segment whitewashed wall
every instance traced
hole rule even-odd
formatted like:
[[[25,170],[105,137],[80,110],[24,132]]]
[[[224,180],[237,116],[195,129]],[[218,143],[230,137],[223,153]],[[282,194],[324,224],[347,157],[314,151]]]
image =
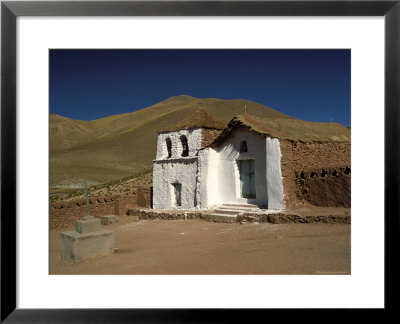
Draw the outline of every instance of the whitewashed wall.
[[[244,127],[237,130],[218,148],[209,148],[201,151],[199,163],[202,177],[200,185],[200,196],[201,208],[211,208],[226,203],[247,203],[259,205],[267,205],[269,209],[283,209],[283,191],[281,171],[280,165],[281,161],[281,156],[279,140],[269,138],[265,139]],[[241,198],[240,178],[238,160],[247,160],[252,158],[255,162],[255,178],[256,198]],[[243,140],[247,142],[247,152],[240,153],[240,144]]]
[[[196,198],[196,191],[197,157],[193,158],[189,158],[170,160],[162,162],[158,161],[153,161],[153,208],[160,209],[191,209],[195,208],[197,204]],[[179,183],[182,185],[181,200],[181,206],[175,205],[174,183]]]
[[[268,209],[284,209],[284,198],[282,178],[281,169],[281,157],[280,144],[278,139],[266,138],[267,168],[266,174],[267,178],[267,187],[268,205]]]
[[[195,208],[198,204],[198,196],[196,183],[196,179],[198,171],[198,159],[197,155],[201,145],[201,129],[193,130],[182,130],[159,134],[157,140],[157,148],[156,159],[153,163],[153,208],[162,209],[190,209]],[[177,206],[175,203],[174,183],[179,183],[182,185],[181,201],[181,206]],[[187,137],[189,149],[189,157],[182,157],[182,147],[180,137],[183,135]],[[166,142],[166,138],[170,138],[172,144],[171,157],[167,159],[168,155]]]
[[[156,160],[167,159],[167,150],[166,139],[170,138],[172,145],[172,154],[171,158],[181,158],[182,151],[182,147],[180,139],[182,135],[186,136],[188,140],[189,150],[189,156],[195,156],[201,147],[201,129],[195,129],[191,130],[182,130],[165,133],[159,133],[157,140],[157,147]]]
[[[199,207],[203,209],[211,208],[214,204],[215,205],[220,201],[219,196],[219,190],[217,178],[218,178],[219,166],[219,159],[218,154],[215,150],[211,148],[207,148],[199,152],[199,174],[200,176],[198,186],[199,186],[198,193],[198,201],[200,202]]]
[[[193,130],[184,130],[159,134],[158,138],[157,157],[153,164],[153,207],[161,209],[191,209],[196,208],[207,209],[226,203],[247,203],[259,205],[267,205],[269,209],[284,209],[281,169],[281,156],[279,140],[269,138],[265,139],[244,127],[238,129],[218,148],[208,148],[198,151],[201,147],[201,129]],[[241,198],[240,180],[238,160],[248,160],[252,158],[255,162],[255,180],[256,198]],[[182,184],[181,207],[175,206],[174,182]],[[182,148],[180,140],[180,135],[184,135],[188,138],[189,148],[189,157],[181,157]],[[171,138],[172,146],[172,157],[167,159],[166,137]],[[240,153],[240,144],[243,140],[247,142],[247,152]]]
[[[265,139],[245,128],[240,128],[233,133],[231,137],[226,140],[220,148],[212,149],[206,149],[200,156],[200,164],[205,166],[203,172],[207,172],[207,176],[203,176],[201,187],[201,204],[202,208],[207,208],[224,203],[248,203],[262,205],[267,205],[266,172],[266,150]],[[245,160],[248,159],[255,159],[255,174],[256,198],[242,198],[240,190],[240,181],[239,170],[237,160]],[[248,151],[240,154],[240,143],[246,140]],[[202,193],[206,190],[207,194]]]

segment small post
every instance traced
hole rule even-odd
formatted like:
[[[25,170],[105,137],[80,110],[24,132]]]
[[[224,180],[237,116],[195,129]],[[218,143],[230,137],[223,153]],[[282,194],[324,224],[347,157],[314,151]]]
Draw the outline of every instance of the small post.
[[[247,106],[245,104],[244,108],[244,112],[247,113]]]
[[[86,204],[86,216],[89,216],[89,199],[88,199],[90,192],[88,190],[87,183],[85,180],[85,188]]]

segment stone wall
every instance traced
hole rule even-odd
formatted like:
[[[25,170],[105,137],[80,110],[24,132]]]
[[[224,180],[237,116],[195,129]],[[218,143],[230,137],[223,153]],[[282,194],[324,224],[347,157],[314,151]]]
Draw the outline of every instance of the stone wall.
[[[351,215],[322,215],[318,216],[306,215],[301,215],[289,213],[261,214],[257,214],[243,213],[238,216],[237,221],[241,223],[246,222],[255,223],[253,222],[266,223],[279,224],[292,223],[303,224],[314,223],[337,224],[351,224]]]
[[[181,211],[167,211],[147,209],[128,209],[127,214],[131,216],[137,216],[141,220],[176,220],[199,219],[206,219],[208,214],[212,213],[212,210],[202,211],[187,211],[189,210]]]
[[[334,142],[328,143],[305,143],[281,140],[280,144],[282,157],[281,164],[284,190],[285,194],[285,208],[292,208],[298,205],[310,203],[317,203],[318,206],[337,206],[350,207],[346,202],[350,202],[350,175],[342,173],[334,178],[328,177],[319,177],[319,180],[313,178],[306,183],[312,194],[306,195],[301,191],[304,189],[298,180],[301,173],[307,174],[313,172],[321,175],[322,170],[331,170],[332,173],[335,169],[351,168],[351,145],[349,142],[341,143]],[[323,195],[317,199],[314,194],[320,191],[325,191],[329,189],[331,191],[343,192],[347,197],[342,197],[342,205],[339,198],[334,201],[324,201]],[[310,197],[314,197],[311,202]]]
[[[150,188],[141,188],[135,191],[124,194],[109,196],[89,197],[89,205],[90,215],[94,216],[111,215],[124,215],[131,206],[146,207],[150,207]],[[49,217],[50,229],[62,228],[74,226],[77,220],[86,215],[86,199],[82,198],[79,199],[50,203],[49,210]],[[146,198],[137,200],[138,196]]]
[[[270,223],[274,224],[293,223],[324,223],[351,224],[351,215],[346,213],[344,214],[320,215],[316,216],[308,215],[301,215],[294,213],[269,213],[266,211],[258,213],[240,213],[234,222],[239,222],[242,224],[247,222],[252,223]],[[200,211],[162,211],[147,209],[129,209],[127,213],[128,215],[137,217],[140,220],[190,220],[197,219],[207,221],[213,221],[211,215],[214,210]]]

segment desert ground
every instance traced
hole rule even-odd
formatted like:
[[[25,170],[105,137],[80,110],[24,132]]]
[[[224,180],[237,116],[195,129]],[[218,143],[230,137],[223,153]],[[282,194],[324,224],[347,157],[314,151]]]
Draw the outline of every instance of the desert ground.
[[[190,220],[139,220],[134,216],[121,216],[119,222],[103,227],[115,231],[115,254],[103,257],[98,257],[75,264],[61,261],[61,240],[60,233],[74,228],[55,229],[50,231],[50,257],[49,274],[55,274],[194,274],[315,274],[319,275],[336,274],[351,274],[350,224],[330,224],[318,223],[310,224],[232,223],[216,223],[198,219]]]

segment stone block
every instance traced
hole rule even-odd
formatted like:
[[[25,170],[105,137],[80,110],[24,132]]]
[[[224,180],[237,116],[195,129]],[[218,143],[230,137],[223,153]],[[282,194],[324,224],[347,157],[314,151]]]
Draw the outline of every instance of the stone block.
[[[79,233],[84,233],[93,232],[97,231],[101,229],[101,220],[92,216],[85,216],[76,222],[76,231]]]
[[[103,215],[105,216],[100,216],[100,220],[102,225],[106,225],[114,223],[119,221],[119,216],[115,215]]]
[[[114,232],[106,229],[101,229],[96,232],[81,233],[74,231],[69,231],[61,233],[62,245],[62,260],[63,260],[75,263],[92,257],[109,255],[114,253]]]

